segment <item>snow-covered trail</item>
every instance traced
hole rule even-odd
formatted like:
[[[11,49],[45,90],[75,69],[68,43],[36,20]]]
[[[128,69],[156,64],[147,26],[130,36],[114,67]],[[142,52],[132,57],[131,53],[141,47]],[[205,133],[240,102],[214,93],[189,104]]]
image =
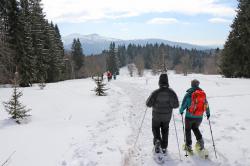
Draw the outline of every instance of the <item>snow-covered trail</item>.
[[[250,97],[250,93],[249,80],[231,79],[227,79],[215,76],[191,75],[187,77],[170,73],[169,78],[171,87],[174,89],[181,100],[192,79],[197,78],[201,81],[203,86],[207,92],[212,114],[211,121],[217,151],[218,159],[215,158],[208,122],[204,117],[201,127],[206,146],[210,153],[210,160],[204,160],[194,156],[187,158],[184,157],[184,151],[181,149],[181,154],[182,162],[179,161],[179,157],[174,126],[173,117],[170,123],[168,152],[170,161],[165,164],[168,165],[249,165],[250,163],[249,143],[247,139],[250,135],[247,122],[249,119],[248,106],[246,101],[248,101]],[[121,76],[117,80],[112,82],[112,86],[116,86],[122,89],[131,101],[131,110],[133,117],[130,121],[132,127],[134,140],[131,140],[133,144],[146,108],[145,106],[145,102],[150,93],[158,87],[158,77],[151,76],[140,78],[136,77],[132,78]],[[133,161],[133,165],[156,165],[152,158],[152,138],[153,140],[151,129],[151,109],[148,109],[141,133],[135,151],[131,156]],[[184,139],[181,120],[180,116],[177,108],[174,112],[179,140],[181,148]],[[193,141],[195,144],[195,138],[193,135]],[[238,111],[240,107],[240,112]]]
[[[140,84],[123,82],[122,80],[114,82],[113,85],[117,86],[124,90],[125,94],[127,94],[130,99],[132,103],[133,107],[130,108],[133,113],[133,118],[129,120],[132,125],[134,133],[132,136],[134,139],[132,140],[133,146],[137,135],[139,126],[140,126],[145,110],[147,111],[146,115],[140,136],[136,146],[133,150],[135,152],[130,156],[132,160],[130,164],[133,165],[142,165],[149,166],[157,165],[152,157],[153,145],[152,146],[153,138],[152,134],[151,125],[152,113],[150,108],[147,109],[145,105],[145,101],[152,91],[152,89],[148,85],[142,86]],[[201,159],[193,157],[189,159],[184,159],[184,154],[182,150],[181,155],[183,162],[180,161],[177,144],[176,135],[174,127],[173,119],[171,120],[169,131],[169,135],[168,158],[169,161],[165,164],[168,165],[213,165],[214,163],[210,161],[204,161]],[[175,110],[175,118],[177,125],[178,134],[179,140],[182,144],[183,140],[182,129],[180,117],[177,118],[177,110]],[[157,83],[156,86],[157,88]],[[180,147],[181,149],[181,144]]]

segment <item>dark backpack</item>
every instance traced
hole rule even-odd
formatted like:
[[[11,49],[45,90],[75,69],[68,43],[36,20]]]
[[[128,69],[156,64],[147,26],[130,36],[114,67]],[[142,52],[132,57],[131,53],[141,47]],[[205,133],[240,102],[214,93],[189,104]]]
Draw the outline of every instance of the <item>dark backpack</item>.
[[[195,116],[202,116],[205,111],[206,111],[207,105],[206,99],[206,95],[204,91],[200,89],[197,89],[199,90],[195,90],[192,94],[191,99],[191,105],[188,110],[189,112],[190,113]]]

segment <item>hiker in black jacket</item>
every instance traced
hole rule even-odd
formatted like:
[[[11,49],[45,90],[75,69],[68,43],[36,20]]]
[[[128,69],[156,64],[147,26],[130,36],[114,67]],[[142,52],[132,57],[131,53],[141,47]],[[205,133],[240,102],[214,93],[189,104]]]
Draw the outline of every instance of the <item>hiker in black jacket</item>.
[[[172,115],[173,108],[177,108],[179,107],[179,103],[178,98],[175,92],[170,88],[169,87],[168,78],[167,74],[161,74],[159,80],[159,89],[155,90],[149,97],[146,102],[147,107],[153,107],[152,118],[152,127],[153,137],[154,135],[153,143],[155,146],[155,152],[158,153],[160,152],[160,147],[162,148],[162,152],[166,154],[166,149],[168,145],[168,139],[169,125]]]

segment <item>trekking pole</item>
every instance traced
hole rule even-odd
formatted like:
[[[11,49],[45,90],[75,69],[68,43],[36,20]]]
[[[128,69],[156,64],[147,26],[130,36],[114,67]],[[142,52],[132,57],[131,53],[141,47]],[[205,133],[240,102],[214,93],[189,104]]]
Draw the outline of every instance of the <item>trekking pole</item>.
[[[217,159],[216,148],[215,150],[215,145],[213,137],[212,129],[211,126],[210,119],[208,118],[210,129],[212,139],[213,143],[214,150],[216,159]]]
[[[139,130],[134,144],[134,149],[135,147],[137,142],[141,131],[142,127],[146,114],[148,108],[146,108],[145,111],[141,124]]]
[[[17,151],[15,151],[0,165],[2,166],[6,165],[7,162],[8,164],[8,162],[15,153]]]
[[[184,141],[185,145],[184,144],[185,148],[185,157],[188,157],[186,145],[186,134],[184,126],[183,114],[182,116],[181,114],[182,118],[182,124],[184,137]]]
[[[178,148],[179,153],[180,161],[182,161],[181,158],[180,149],[179,145],[179,141],[176,127],[175,119],[174,112],[173,114],[173,118],[175,130],[177,142]]]

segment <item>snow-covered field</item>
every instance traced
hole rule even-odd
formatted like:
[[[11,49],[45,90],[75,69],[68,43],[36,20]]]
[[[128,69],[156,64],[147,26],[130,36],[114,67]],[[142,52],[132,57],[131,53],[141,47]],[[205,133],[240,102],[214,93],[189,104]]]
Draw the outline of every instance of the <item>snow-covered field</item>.
[[[44,90],[40,90],[37,86],[30,88],[21,88],[24,94],[22,101],[27,107],[32,109],[31,114],[32,114],[31,121],[26,124],[19,125],[9,120],[9,116],[4,110],[2,102],[9,100],[12,92],[12,88],[0,88],[0,165],[12,154],[11,159],[4,165],[13,166],[101,166],[139,165],[150,166],[157,165],[152,158],[152,152],[151,109],[148,109],[139,139],[134,149],[134,144],[145,109],[145,101],[152,91],[158,88],[158,76],[153,76],[148,73],[143,77],[129,77],[126,69],[122,69],[120,76],[108,83],[109,90],[107,97],[97,97],[92,90],[95,86],[94,82],[90,79],[73,80],[50,84],[48,84]],[[211,111],[211,122],[217,151],[218,159],[215,159],[208,122],[205,117],[201,126],[206,148],[210,151],[210,160],[205,160],[201,159],[196,156],[185,158],[182,149],[181,154],[182,161],[179,160],[177,144],[174,127],[173,118],[170,124],[169,141],[168,152],[169,160],[165,165],[232,165],[230,166],[250,165],[250,114],[249,110],[250,94],[250,79],[227,79],[220,76],[213,76],[193,74],[186,77],[169,72],[169,79],[170,85],[176,92],[181,102],[187,88],[190,88],[190,81],[195,78],[201,81],[201,87],[206,91]],[[180,145],[181,147],[183,143],[183,135],[181,119],[177,108],[174,113]]]

